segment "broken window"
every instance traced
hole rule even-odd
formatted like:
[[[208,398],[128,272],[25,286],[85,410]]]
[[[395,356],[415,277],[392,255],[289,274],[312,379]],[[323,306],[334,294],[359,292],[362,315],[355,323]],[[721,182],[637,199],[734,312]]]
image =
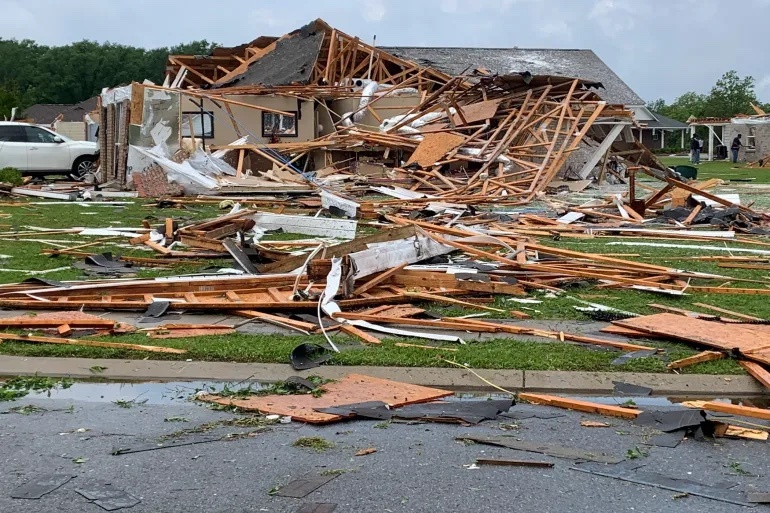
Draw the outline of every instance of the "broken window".
[[[756,127],[749,127],[748,132],[748,134],[746,142],[746,146],[747,148],[754,149],[756,145]]]
[[[297,126],[297,114],[296,111],[288,115],[279,114],[270,112],[262,112],[262,137],[266,138],[270,138],[274,136],[283,137],[298,137]]]
[[[205,112],[202,114],[199,112],[182,112],[182,137],[192,137],[192,133],[196,137],[200,137],[213,138],[214,134],[214,121],[213,114],[209,112]]]

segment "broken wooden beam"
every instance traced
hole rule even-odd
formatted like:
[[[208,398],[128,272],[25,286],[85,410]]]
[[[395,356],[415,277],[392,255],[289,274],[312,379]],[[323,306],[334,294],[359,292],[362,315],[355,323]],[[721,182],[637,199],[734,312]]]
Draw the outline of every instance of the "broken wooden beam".
[[[609,416],[633,419],[643,412],[640,410],[607,405],[586,401],[572,399],[549,395],[526,393],[518,393],[518,399],[531,403],[551,406],[573,410]]]
[[[672,362],[667,365],[667,369],[679,369],[700,363],[722,359],[726,357],[725,353],[717,351],[702,351],[704,352]]]
[[[59,338],[38,336],[30,336],[2,333],[0,333],[0,340],[17,341],[24,342],[54,344],[118,349],[153,352],[171,354],[186,354],[187,350],[166,347],[142,345],[123,343],[95,341],[94,340],[74,339]]]

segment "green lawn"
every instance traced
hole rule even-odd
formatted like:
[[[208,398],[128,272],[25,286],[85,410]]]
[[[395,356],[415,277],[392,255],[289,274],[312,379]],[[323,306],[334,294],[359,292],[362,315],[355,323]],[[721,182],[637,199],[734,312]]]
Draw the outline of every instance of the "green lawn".
[[[333,363],[345,365],[445,366],[438,356],[445,356],[475,367],[550,370],[629,370],[647,372],[664,370],[664,361],[655,358],[636,361],[621,368],[608,365],[620,353],[564,343],[535,343],[507,339],[470,344],[459,348],[459,352],[449,352],[395,347],[392,340],[379,347],[369,347],[348,351],[336,357]],[[120,226],[126,228],[139,227],[143,218],[159,225],[167,217],[201,220],[222,215],[216,204],[196,206],[189,209],[158,209],[143,201],[135,201],[124,207],[91,205],[87,207],[66,203],[47,205],[30,205],[0,206],[0,232],[4,233],[0,253],[12,257],[0,260],[0,268],[40,270],[64,267],[68,269],[44,275],[52,279],[83,279],[81,271],[68,267],[79,258],[65,256],[51,257],[39,254],[42,249],[55,246],[27,239],[12,240],[11,230],[26,230],[30,226],[53,228]],[[535,305],[522,305],[497,296],[494,306],[506,310],[523,310],[538,320],[565,319],[585,320],[585,316],[573,308],[580,299],[642,314],[657,312],[649,304],[656,303],[696,310],[692,303],[702,302],[764,318],[770,318],[770,303],[766,295],[700,294],[675,297],[631,290],[599,288],[596,283],[582,281],[566,288],[567,294],[557,297],[548,297],[542,293],[532,293],[543,302]],[[690,256],[717,254],[698,250],[616,246],[608,243],[626,240],[645,241],[639,238],[543,239],[542,244],[589,253],[627,254],[629,259],[664,266],[723,275],[726,279],[716,281],[694,280],[691,285],[723,285],[767,289],[770,271],[719,268],[715,263],[686,260]],[[206,337],[156,342],[141,335],[109,338],[115,341],[162,345],[189,349],[189,354],[174,358],[198,360],[287,363],[290,351],[297,343],[308,341],[323,342],[321,337],[254,336]],[[6,342],[0,345],[0,354],[41,356],[127,358],[170,358],[166,355],[105,349]],[[91,252],[112,251],[118,255],[155,256],[152,252],[124,246],[128,241],[120,240],[82,249]],[[718,373],[744,373],[733,361],[708,362],[691,368],[687,372]],[[97,237],[83,237],[71,234],[41,234],[31,238],[56,241],[60,245],[74,246],[94,241]],[[205,262],[201,265],[185,265],[165,270],[138,270],[138,278],[200,271],[212,262]],[[669,359],[676,359],[696,353],[696,349],[683,344],[665,344],[643,341],[639,343],[665,348]],[[729,242],[708,243],[673,241],[678,244],[701,244],[770,250],[770,238],[754,237],[768,246]],[[460,315],[478,312],[432,304],[422,304],[432,311],[446,315]],[[23,281],[28,275],[0,271],[0,283]],[[294,238],[290,233],[269,237],[275,240]],[[361,233],[372,232],[372,227],[361,225]],[[759,283],[741,283],[737,279],[754,280]],[[671,242],[664,239],[650,239],[649,242]],[[228,265],[226,258],[215,263]]]
[[[761,184],[766,184],[770,183],[770,169],[765,168],[755,169],[747,168],[745,162],[739,162],[734,164],[729,160],[709,162],[702,160],[700,165],[695,166],[698,170],[698,180],[704,180],[712,178],[719,178],[726,181],[735,179],[738,180],[744,180],[751,179],[750,183]],[[685,165],[692,166],[688,158],[684,157],[662,157],[661,161],[665,164],[672,167],[679,165]]]

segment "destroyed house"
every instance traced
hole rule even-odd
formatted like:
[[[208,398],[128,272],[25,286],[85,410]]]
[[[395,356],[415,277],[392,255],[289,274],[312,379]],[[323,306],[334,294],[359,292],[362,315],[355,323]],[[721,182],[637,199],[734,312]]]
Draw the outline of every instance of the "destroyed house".
[[[361,178],[371,185],[392,185],[413,190],[469,196],[491,194],[508,203],[528,202],[560,173],[584,180],[611,151],[618,152],[624,161],[661,172],[666,168],[646,151],[632,136],[633,112],[624,105],[640,100],[620,81],[601,76],[601,81],[527,71],[497,74],[477,66],[465,74],[469,65],[457,62],[464,69],[425,65],[429,58],[373,47],[318,20],[278,38],[260,37],[250,45],[216,50],[209,56],[169,56],[166,82],[160,87],[146,82],[103,92],[100,112],[104,123],[102,179],[130,186],[134,174],[161,170],[184,189],[226,192],[307,192],[332,179],[350,186]],[[615,104],[600,94],[615,96],[621,101]]]

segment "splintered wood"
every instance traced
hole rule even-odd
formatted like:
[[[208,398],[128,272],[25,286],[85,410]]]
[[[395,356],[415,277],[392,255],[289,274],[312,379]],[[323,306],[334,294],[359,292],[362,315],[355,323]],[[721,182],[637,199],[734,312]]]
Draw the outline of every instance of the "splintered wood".
[[[458,147],[465,141],[464,137],[447,133],[432,133],[426,134],[406,164],[416,163],[423,168],[427,168],[432,166],[450,151]]]
[[[200,398],[200,400],[227,406],[235,406],[243,410],[286,416],[290,416],[293,420],[315,424],[324,424],[345,420],[344,416],[319,412],[315,410],[379,400],[395,407],[427,402],[452,395],[454,392],[402,383],[355,374],[350,374],[339,380],[320,386],[324,393],[318,397],[311,395],[283,395],[255,396],[245,399],[235,399],[211,395]]]

